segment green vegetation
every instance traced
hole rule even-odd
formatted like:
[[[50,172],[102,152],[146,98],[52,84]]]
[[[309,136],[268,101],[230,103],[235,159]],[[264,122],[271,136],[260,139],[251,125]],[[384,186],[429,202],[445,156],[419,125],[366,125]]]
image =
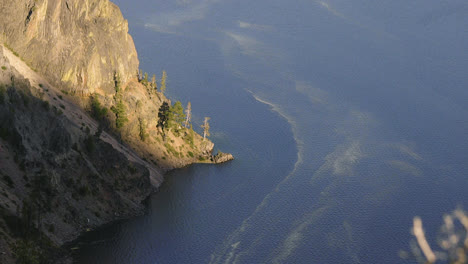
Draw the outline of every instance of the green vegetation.
[[[122,97],[121,80],[120,76],[121,75],[116,72],[114,75],[115,89],[116,93],[114,97],[114,99],[116,103],[115,105],[111,107],[111,111],[116,115],[116,119],[115,124],[117,129],[119,129],[123,127],[128,121],[125,103],[124,105]]]
[[[111,109],[114,113],[116,116],[116,120],[115,124],[117,129],[119,129],[123,127],[128,121],[128,119],[126,113],[126,109],[125,105],[122,100],[119,100],[117,104],[116,105],[111,107]]]
[[[141,69],[138,74],[138,78],[140,83],[147,87],[148,87],[148,75],[145,71],[144,76],[145,77],[141,77]]]
[[[115,89],[116,93],[119,93],[121,90],[121,81],[120,74],[117,72],[115,72],[114,75],[114,81]]]
[[[8,68],[5,66],[0,67],[3,69],[1,70],[6,70]]]
[[[184,120],[185,122],[185,117],[184,110],[180,101],[177,101],[174,105],[170,107],[169,111],[168,120],[168,124],[170,128],[174,129],[175,136],[179,136],[180,128],[181,130]]]
[[[17,57],[19,57],[19,54],[15,51],[6,43],[4,43],[4,46],[8,49]]]
[[[194,135],[195,133],[191,124],[190,127],[188,131],[188,133],[186,133],[183,139],[184,139],[185,143],[189,144],[193,150],[195,148],[194,141]]]
[[[99,121],[102,121],[107,114],[108,113],[108,109],[106,107],[102,106],[96,94],[94,94],[91,98],[91,113],[94,118]]]
[[[147,126],[146,122],[147,121],[142,118],[140,118],[138,119],[139,123],[139,134],[140,140],[144,142],[148,137],[149,136],[147,132],[146,131],[146,126]]]
[[[165,129],[167,126],[167,125],[169,118],[169,112],[170,108],[168,103],[167,102],[163,102],[158,112],[158,122],[157,127],[161,128],[163,136],[163,139],[165,139]]]
[[[141,74],[141,70],[139,70],[138,73],[138,81],[142,84],[147,88],[149,93],[151,93],[154,91],[156,91],[158,87],[157,82],[156,76],[154,73],[151,79],[151,81],[149,81],[149,74],[145,72],[142,77]]]
[[[167,143],[165,145],[167,152],[171,154],[176,157],[180,157],[181,156],[179,152],[171,145]]]

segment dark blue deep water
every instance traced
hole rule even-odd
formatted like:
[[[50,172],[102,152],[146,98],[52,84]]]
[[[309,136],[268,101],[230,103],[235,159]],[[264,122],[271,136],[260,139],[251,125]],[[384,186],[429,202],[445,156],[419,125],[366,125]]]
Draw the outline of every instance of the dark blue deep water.
[[[170,98],[192,103],[195,127],[199,127],[204,116],[211,116],[212,139],[217,150],[232,152],[237,160],[220,166],[197,165],[171,172],[159,192],[151,196],[147,215],[111,225],[86,235],[75,257],[78,263],[411,263],[399,257],[398,252],[410,249],[412,218],[421,215],[431,244],[435,245],[443,214],[467,203],[468,194],[468,2],[464,0],[399,0],[387,1],[365,0],[292,0],[288,1],[204,0],[145,0],[129,1],[117,0],[126,17],[140,57],[141,69],[159,75],[165,69],[169,77],[167,93]]]

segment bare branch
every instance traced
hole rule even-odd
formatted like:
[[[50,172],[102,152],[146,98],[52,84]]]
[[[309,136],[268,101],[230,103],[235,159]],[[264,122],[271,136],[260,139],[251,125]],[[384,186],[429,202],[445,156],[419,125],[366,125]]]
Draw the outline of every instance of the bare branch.
[[[465,229],[468,234],[468,218],[462,210],[458,209],[459,210],[455,210],[454,213],[455,217],[459,218],[458,219]],[[468,247],[468,235],[467,235],[464,242],[464,245],[467,249]]]
[[[429,263],[434,263],[436,260],[436,256],[432,250],[431,249],[427,240],[426,239],[422,224],[422,222],[421,218],[417,217],[416,216],[413,220],[413,233],[417,240],[418,244],[426,258]]]

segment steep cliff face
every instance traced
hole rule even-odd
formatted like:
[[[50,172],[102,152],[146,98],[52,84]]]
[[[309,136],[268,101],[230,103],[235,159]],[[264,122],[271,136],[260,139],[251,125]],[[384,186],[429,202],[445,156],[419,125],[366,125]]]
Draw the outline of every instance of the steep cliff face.
[[[130,149],[122,145],[105,132],[96,133],[97,124],[83,111],[68,101],[66,96],[55,89],[25,65],[0,45],[0,249],[0,263],[13,263],[15,259],[22,259],[23,263],[33,263],[34,258],[48,258],[47,251],[75,238],[82,232],[113,220],[142,213],[144,207],[141,203],[162,180],[162,175],[151,165],[141,159]],[[49,263],[45,259],[41,259],[42,263]]]
[[[51,256],[50,251],[55,252],[53,248],[73,239],[84,231],[116,219],[141,213],[144,207],[141,203],[163,180],[164,171],[198,162],[215,163],[226,161],[225,156],[212,156],[213,143],[205,139],[178,121],[163,129],[157,127],[161,106],[171,102],[149,80],[137,78],[138,60],[132,38],[128,34],[128,26],[118,7],[107,0],[0,0],[0,253],[0,263],[10,263],[23,257],[28,260],[21,263],[37,263],[31,258]]]
[[[132,38],[128,33],[128,23],[123,17],[118,6],[107,0],[0,0],[0,41],[7,45],[35,70],[45,76],[53,85],[78,94],[90,94],[95,92],[112,93],[114,86],[114,73],[119,73],[123,82],[125,83],[136,76],[139,62]]]

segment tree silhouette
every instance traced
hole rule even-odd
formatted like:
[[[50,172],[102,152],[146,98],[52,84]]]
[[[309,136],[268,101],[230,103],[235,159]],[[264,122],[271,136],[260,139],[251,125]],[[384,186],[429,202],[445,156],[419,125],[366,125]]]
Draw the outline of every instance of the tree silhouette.
[[[161,128],[163,136],[163,139],[165,139],[165,129],[167,126],[167,125],[169,118],[169,112],[170,108],[168,103],[167,102],[163,102],[158,112],[158,122],[157,127]]]

